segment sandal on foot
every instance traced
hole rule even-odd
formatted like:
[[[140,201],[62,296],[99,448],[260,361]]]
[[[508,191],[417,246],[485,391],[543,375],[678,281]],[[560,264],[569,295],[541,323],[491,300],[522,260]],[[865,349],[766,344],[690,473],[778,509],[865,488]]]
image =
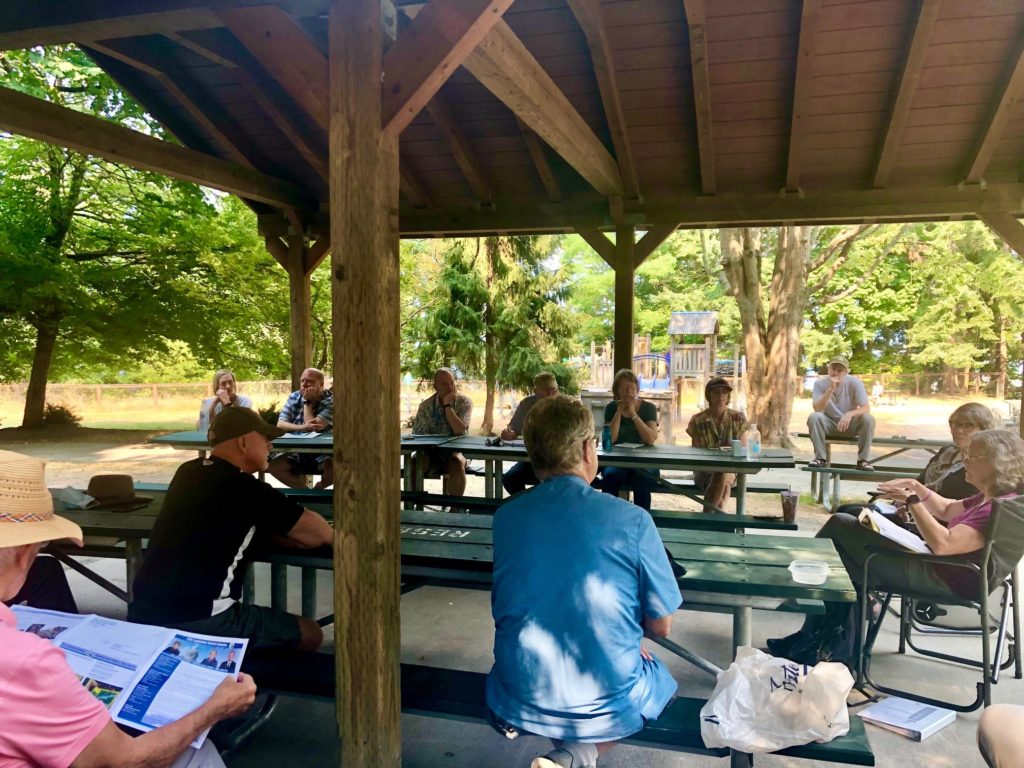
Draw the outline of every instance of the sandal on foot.
[[[858,470],[865,471],[874,471],[874,467],[866,460],[858,460],[856,467]]]
[[[826,459],[819,459],[817,458],[808,462],[808,467],[823,467],[827,465]]]

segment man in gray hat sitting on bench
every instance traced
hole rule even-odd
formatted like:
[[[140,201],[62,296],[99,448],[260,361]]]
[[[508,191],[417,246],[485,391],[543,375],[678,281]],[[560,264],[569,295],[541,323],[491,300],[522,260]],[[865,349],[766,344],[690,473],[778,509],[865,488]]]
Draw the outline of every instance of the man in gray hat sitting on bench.
[[[819,377],[815,382],[812,393],[812,403],[813,411],[808,418],[809,435],[814,449],[814,458],[808,466],[817,467],[826,465],[826,435],[837,432],[855,435],[858,441],[858,452],[857,469],[871,471],[870,454],[875,428],[875,419],[870,413],[870,404],[865,387],[859,379],[849,375],[849,362],[844,356],[835,356],[828,363],[828,377]]]

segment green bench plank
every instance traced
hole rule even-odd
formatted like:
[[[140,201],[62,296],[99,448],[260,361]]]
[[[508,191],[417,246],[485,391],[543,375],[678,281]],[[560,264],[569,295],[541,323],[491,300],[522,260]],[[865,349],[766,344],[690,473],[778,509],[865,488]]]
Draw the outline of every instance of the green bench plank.
[[[688,573],[678,581],[684,590],[703,591],[759,597],[786,598],[791,597],[852,602],[857,598],[845,570],[834,569],[825,582],[817,586],[801,585],[793,581],[788,570],[782,567],[744,564],[728,564],[696,561],[683,557],[676,557],[686,568]]]
[[[665,542],[666,547],[675,559],[688,563],[700,561],[771,566],[786,569],[794,559],[811,559],[825,561],[831,568],[843,568],[838,555],[825,553],[817,549],[804,549],[794,546],[771,548],[749,548],[732,545],[699,545]]]
[[[807,536],[796,536],[789,534],[783,536],[751,534],[738,534],[730,532],[700,530],[696,529],[659,529],[662,539],[667,542],[688,543],[700,545],[730,545],[736,542],[735,536],[742,536],[743,547],[759,547],[775,549],[796,541],[801,548],[828,553],[835,551],[831,540]]]
[[[815,473],[830,475],[838,475],[844,479],[854,479],[868,481],[910,478],[916,477],[921,473],[921,468],[876,468],[872,470],[861,470],[852,465],[829,465],[825,466],[803,466],[800,471]]]
[[[655,486],[651,491],[655,493],[668,491],[664,486],[667,484],[672,486],[680,491],[684,491],[690,493],[702,493],[704,490],[691,481],[687,480],[667,478],[662,477],[660,486]],[[790,486],[781,484],[762,484],[748,483],[746,486],[746,493],[778,493],[784,491],[790,490]]]
[[[651,514],[658,528],[670,528],[693,529],[728,532],[738,529],[798,530],[797,523],[787,523],[781,518],[759,518],[747,515],[740,515],[724,513],[710,513],[667,510],[651,510]]]

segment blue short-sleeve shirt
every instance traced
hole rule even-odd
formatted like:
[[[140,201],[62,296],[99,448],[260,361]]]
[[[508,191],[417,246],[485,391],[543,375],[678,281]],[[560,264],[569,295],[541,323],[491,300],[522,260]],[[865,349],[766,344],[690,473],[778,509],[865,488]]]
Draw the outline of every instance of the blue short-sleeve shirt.
[[[569,475],[553,477],[504,505],[495,515],[492,609],[495,624],[494,665],[487,679],[487,704],[500,718],[526,731],[556,739],[593,742],[617,740],[641,730],[645,719],[657,718],[676,691],[677,684],[659,660],[645,661],[640,654],[643,617],[662,618],[678,609],[682,599],[657,530],[648,512],[619,498],[595,491],[579,477]]]

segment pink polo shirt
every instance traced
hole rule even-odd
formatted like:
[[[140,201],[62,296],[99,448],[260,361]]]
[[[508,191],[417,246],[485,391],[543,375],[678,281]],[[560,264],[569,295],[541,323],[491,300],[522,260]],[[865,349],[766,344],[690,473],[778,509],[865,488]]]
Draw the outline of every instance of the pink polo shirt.
[[[0,733],[0,768],[22,768],[26,766],[41,766],[45,768],[67,768],[110,721],[109,714],[101,702],[89,694],[68,665],[63,653],[50,642],[28,633],[17,630],[14,613],[0,602]]]

